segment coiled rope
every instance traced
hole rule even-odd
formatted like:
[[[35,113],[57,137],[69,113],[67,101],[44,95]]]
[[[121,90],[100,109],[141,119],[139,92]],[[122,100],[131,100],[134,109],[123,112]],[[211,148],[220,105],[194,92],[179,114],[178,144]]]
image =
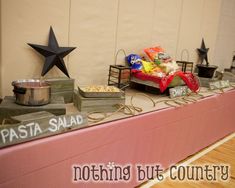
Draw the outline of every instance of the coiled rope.
[[[93,123],[97,123],[102,121],[111,116],[120,112],[124,113],[122,114],[133,116],[137,114],[135,113],[139,113],[143,111],[143,110],[141,107],[134,105],[133,99],[137,97],[135,96],[142,96],[148,99],[152,102],[153,107],[157,107],[155,106],[160,103],[164,103],[168,106],[173,107],[179,107],[185,105],[189,103],[195,102],[199,99],[197,99],[190,97],[194,95],[201,98],[204,96],[202,95],[191,93],[186,96],[172,99],[165,99],[154,101],[154,99],[148,95],[143,93],[137,93],[133,95],[132,94],[130,101],[130,105],[120,104],[116,104],[117,110],[114,112],[109,114],[102,112],[97,111],[93,111],[88,113],[88,121]],[[94,117],[95,115],[97,116],[97,115],[101,117]]]

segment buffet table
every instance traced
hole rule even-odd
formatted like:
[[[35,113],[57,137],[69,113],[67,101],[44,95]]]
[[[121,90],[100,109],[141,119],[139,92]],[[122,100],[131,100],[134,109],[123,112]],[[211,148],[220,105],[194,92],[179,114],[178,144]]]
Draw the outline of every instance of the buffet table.
[[[210,145],[229,134],[235,131],[234,115],[235,111],[235,91],[233,90],[211,96],[194,103],[177,108],[169,108],[150,112],[119,120],[108,122],[71,132],[5,148],[0,150],[0,188],[24,188],[31,187],[35,188],[50,187],[62,188],[67,187],[86,187],[90,188],[95,187],[119,187],[133,187],[141,183],[136,180],[134,169],[132,172],[132,179],[128,182],[121,182],[113,184],[105,182],[93,184],[93,183],[72,182],[73,176],[72,165],[94,164],[99,163],[108,164],[110,161],[120,165],[153,164],[160,164],[166,168]]]

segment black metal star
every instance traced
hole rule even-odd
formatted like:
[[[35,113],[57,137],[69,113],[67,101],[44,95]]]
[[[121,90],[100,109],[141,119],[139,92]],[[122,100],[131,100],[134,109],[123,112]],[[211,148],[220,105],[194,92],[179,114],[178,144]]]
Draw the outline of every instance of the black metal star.
[[[41,74],[41,76],[43,76],[51,69],[56,65],[66,76],[70,77],[69,75],[66,67],[63,58],[76,48],[77,47],[59,47],[58,43],[57,41],[53,30],[51,26],[50,28],[49,39],[48,46],[39,45],[35,44],[28,43],[28,45],[29,45],[38,52],[45,57],[45,61]]]
[[[204,39],[202,39],[201,48],[199,48],[197,49],[199,54],[199,57],[202,64],[205,58],[206,63],[209,64],[208,59],[207,52],[208,54],[209,48],[206,48],[204,41]]]

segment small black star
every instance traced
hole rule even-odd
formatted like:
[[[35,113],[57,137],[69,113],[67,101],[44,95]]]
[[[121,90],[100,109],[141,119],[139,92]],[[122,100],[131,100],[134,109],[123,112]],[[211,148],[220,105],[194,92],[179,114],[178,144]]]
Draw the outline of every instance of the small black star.
[[[38,52],[45,57],[45,62],[42,71],[41,76],[44,76],[55,64],[66,76],[70,77],[69,75],[66,67],[63,58],[76,48],[77,47],[59,47],[58,43],[57,41],[53,30],[51,26],[50,28],[49,39],[48,46],[39,45],[28,43],[28,45],[29,45]]]
[[[202,39],[201,48],[199,48],[197,49],[199,54],[199,57],[202,64],[205,58],[206,63],[209,64],[208,59],[207,52],[208,54],[209,48],[206,48],[204,41],[204,39]]]

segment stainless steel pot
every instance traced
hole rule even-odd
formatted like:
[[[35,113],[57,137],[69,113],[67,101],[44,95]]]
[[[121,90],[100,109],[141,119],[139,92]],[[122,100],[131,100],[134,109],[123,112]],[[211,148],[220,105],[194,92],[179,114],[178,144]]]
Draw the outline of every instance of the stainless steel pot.
[[[12,86],[14,86],[13,92],[14,92],[16,99],[16,103],[21,105],[34,106],[44,105],[49,103],[50,102],[51,94],[51,89],[50,84],[44,81],[32,79],[27,79],[29,80],[20,80],[14,81],[12,82]]]

